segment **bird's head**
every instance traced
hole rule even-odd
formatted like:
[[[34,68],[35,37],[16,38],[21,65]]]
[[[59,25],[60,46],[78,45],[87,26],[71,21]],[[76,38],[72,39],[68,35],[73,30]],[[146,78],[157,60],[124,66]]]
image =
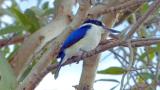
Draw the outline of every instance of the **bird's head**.
[[[120,32],[109,28],[103,23],[101,21],[94,19],[86,19],[88,20],[84,21],[84,24],[93,24],[97,26],[104,28],[103,29],[112,33],[120,33]]]
[[[84,24],[92,24],[103,27],[104,25],[101,21],[94,19],[86,19],[88,20],[84,21]]]

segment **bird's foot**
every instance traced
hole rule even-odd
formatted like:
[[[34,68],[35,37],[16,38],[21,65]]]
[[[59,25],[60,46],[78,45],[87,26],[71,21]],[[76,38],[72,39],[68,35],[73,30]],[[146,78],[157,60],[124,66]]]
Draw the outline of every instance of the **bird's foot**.
[[[83,56],[89,52],[85,50],[80,48],[81,53],[80,54],[79,56],[81,56],[81,60]]]
[[[80,51],[78,55],[77,55],[79,59],[82,59],[82,56],[86,54],[87,52],[87,51],[81,48],[78,50]],[[78,64],[80,62],[78,61],[75,63]]]
[[[82,55],[84,53],[87,53],[87,51],[81,48],[80,47],[80,51],[82,51]]]
[[[73,59],[77,57],[80,58],[80,55],[77,55],[72,57]],[[75,64],[79,64],[79,60],[75,62],[77,63]]]

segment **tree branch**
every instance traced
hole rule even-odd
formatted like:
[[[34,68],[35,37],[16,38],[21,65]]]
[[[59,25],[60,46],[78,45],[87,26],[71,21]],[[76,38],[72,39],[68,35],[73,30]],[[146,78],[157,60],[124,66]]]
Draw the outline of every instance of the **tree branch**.
[[[124,42],[119,41],[121,40],[112,40],[108,42],[108,40],[106,40],[107,43],[103,45],[99,45],[95,50],[91,51],[86,54],[83,55],[83,56],[70,59],[69,61],[68,59],[64,65],[74,63],[72,62],[77,62],[83,58],[86,58],[99,53],[114,47],[119,46],[123,46],[128,47],[128,42],[124,41]],[[152,39],[139,39],[131,40],[131,43],[132,47],[136,47],[147,46],[160,43],[160,38],[154,38]],[[53,67],[52,69],[54,69]]]
[[[23,42],[23,41],[25,37],[23,36],[15,36],[17,37],[13,37],[8,39],[1,39],[0,42],[0,48],[1,48],[8,45],[13,44],[19,43]]]
[[[145,15],[140,18],[140,20],[139,18],[137,22],[135,22],[135,25],[134,23],[131,29],[128,33],[124,38],[124,40],[129,39],[127,38],[131,38],[131,37],[134,33],[135,32],[136,32],[141,25],[150,15],[154,13],[155,9],[159,8],[157,7],[160,6],[160,0],[156,0],[150,7],[148,11],[144,14]]]
[[[41,28],[34,33],[32,34],[26,39],[25,40],[22,44],[20,48],[16,54],[12,59],[10,63],[15,73],[15,74],[17,77],[23,73],[23,72],[26,68],[27,67],[29,66],[32,61],[32,58],[36,56],[37,52],[38,54],[46,44],[55,38],[60,34],[61,34],[66,26],[68,26],[68,25],[71,21],[70,22],[70,17],[67,17],[71,15],[69,14],[72,14],[72,11],[66,11],[70,8],[71,10],[72,6],[73,5],[69,5],[69,3],[67,7],[66,5],[64,9],[63,6],[62,6],[58,8],[59,10],[58,14],[53,21],[48,24],[45,26]],[[66,3],[68,3],[67,1]]]
[[[148,0],[132,0],[128,1],[122,4],[115,6],[110,7],[108,8],[105,4],[101,4],[94,7],[89,10],[87,14],[87,18],[90,18],[97,17],[103,14],[111,13],[122,12],[128,10],[130,8],[134,8],[132,7],[138,6],[147,1]]]

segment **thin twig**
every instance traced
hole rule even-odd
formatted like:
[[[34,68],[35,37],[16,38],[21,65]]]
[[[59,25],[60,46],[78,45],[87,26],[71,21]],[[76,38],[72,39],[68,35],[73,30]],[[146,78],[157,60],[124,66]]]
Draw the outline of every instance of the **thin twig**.
[[[128,47],[130,51],[130,53],[129,60],[130,58],[129,63],[129,64],[127,69],[130,70],[133,66],[134,62],[134,52],[131,42],[131,40],[126,41],[128,42]],[[125,74],[127,75],[127,79],[126,84],[129,84],[130,74],[131,74],[129,70],[128,72]],[[125,88],[125,87],[124,86],[124,88]]]
[[[125,90],[123,89],[124,85],[124,81],[126,74],[123,74],[122,77],[121,81],[120,90]]]
[[[126,66],[127,63],[128,65],[129,64],[127,60],[120,55],[114,51],[113,50],[109,50],[110,52],[114,54],[118,61],[120,62],[123,67],[127,67]],[[120,57],[123,61],[120,60],[121,59],[119,59]],[[124,65],[124,61],[123,63],[124,60],[125,61],[126,65],[125,63]]]
[[[136,88],[138,87],[138,85],[135,77],[131,72],[130,76],[131,74],[131,78],[132,78]]]
[[[14,44],[18,43],[23,42],[23,41],[25,37],[23,36],[16,36],[6,39],[1,39],[0,42],[0,48],[1,48],[8,45],[13,44]]]
[[[157,83],[158,85],[158,82],[159,78],[158,80],[160,72],[159,70],[160,66],[160,54],[159,56],[160,53],[158,51],[156,54],[157,58],[157,62],[156,69],[155,77],[154,80],[155,78],[154,82],[155,81],[154,85],[156,89]]]

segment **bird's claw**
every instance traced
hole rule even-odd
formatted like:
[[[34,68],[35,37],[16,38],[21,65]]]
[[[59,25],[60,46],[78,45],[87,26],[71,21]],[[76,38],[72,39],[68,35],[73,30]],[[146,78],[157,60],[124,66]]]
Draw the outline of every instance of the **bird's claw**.
[[[81,48],[80,47],[80,51],[84,52],[82,53],[87,53],[87,51]]]

